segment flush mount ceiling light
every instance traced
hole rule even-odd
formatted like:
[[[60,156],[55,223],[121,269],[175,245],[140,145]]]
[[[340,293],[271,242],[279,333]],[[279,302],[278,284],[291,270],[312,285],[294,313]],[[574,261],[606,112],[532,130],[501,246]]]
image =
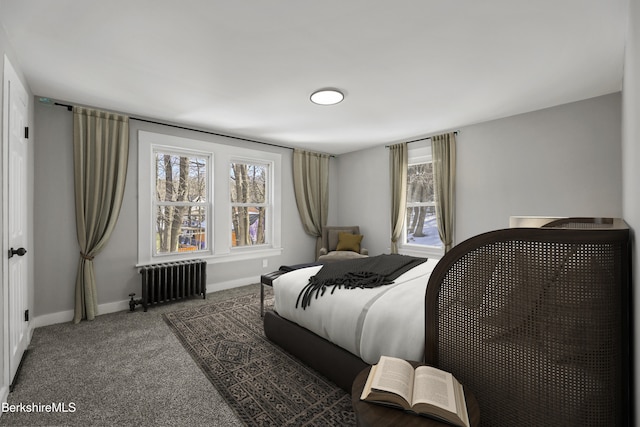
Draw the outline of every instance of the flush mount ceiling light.
[[[340,102],[344,99],[344,94],[340,91],[336,89],[328,89],[322,89],[315,92],[311,95],[310,99],[313,103],[321,105],[332,105],[336,104]]]

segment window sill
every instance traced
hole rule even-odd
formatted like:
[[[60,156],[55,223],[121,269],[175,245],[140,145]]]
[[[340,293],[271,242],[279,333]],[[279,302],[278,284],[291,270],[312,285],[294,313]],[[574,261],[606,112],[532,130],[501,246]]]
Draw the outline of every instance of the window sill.
[[[283,250],[282,248],[263,248],[265,249],[249,250],[243,249],[235,251],[233,249],[230,253],[224,254],[215,254],[211,256],[202,258],[214,264],[220,263],[241,261],[255,259],[277,256],[281,255]]]
[[[433,248],[429,248],[409,247],[405,246],[398,249],[398,253],[402,255],[435,259],[439,259],[443,257],[444,254],[443,249]]]
[[[154,264],[168,263],[169,262],[183,261],[195,259],[201,259],[206,261],[210,264],[215,264],[229,262],[234,262],[255,259],[260,259],[270,257],[279,256],[283,253],[283,248],[262,248],[264,249],[250,250],[239,250],[224,254],[212,254],[195,252],[190,254],[192,256],[178,256],[174,257],[170,256],[164,257],[159,257],[150,261],[142,261],[135,265],[136,268]]]

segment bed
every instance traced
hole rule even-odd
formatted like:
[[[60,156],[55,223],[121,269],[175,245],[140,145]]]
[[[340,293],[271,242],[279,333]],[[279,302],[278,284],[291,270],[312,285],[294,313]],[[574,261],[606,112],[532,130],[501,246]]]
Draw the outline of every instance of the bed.
[[[424,297],[429,276],[438,261],[434,259],[423,259],[421,263],[395,278],[391,284],[369,288],[327,290],[322,296],[310,298],[308,307],[303,309],[297,302],[301,293],[311,277],[317,274],[323,266],[319,265],[293,270],[274,279],[272,283],[275,298],[274,311],[265,313],[265,332],[267,337],[306,362],[346,390],[350,390],[353,379],[366,366],[376,363],[382,354],[413,360],[422,360],[424,356]],[[295,345],[305,339],[310,341],[304,345]],[[308,335],[303,339],[298,335]]]
[[[398,285],[384,290],[387,295],[403,294],[399,302],[385,305],[397,310],[377,309],[378,301],[342,308],[333,304],[359,290],[338,290],[332,295],[312,300],[308,309],[295,311],[284,295],[284,288],[300,289],[315,270],[298,271],[285,274],[274,284],[275,310],[265,313],[264,324],[266,336],[347,391],[356,375],[381,354],[396,351],[399,356],[428,363],[452,372],[464,384],[472,389],[480,405],[482,426],[575,425],[629,425],[631,385],[630,304],[630,232],[624,221],[587,218],[570,218],[552,222],[540,228],[518,228],[499,230],[479,235],[457,245],[438,262],[432,261],[398,278]],[[306,310],[323,312],[327,319],[318,322],[306,318]],[[400,315],[400,323],[392,327],[389,319]],[[346,327],[346,318],[357,319],[354,326]],[[378,319],[368,317],[376,311],[383,313]],[[414,331],[421,331],[426,335],[420,340]],[[369,336],[384,342],[368,343]],[[370,313],[362,320],[363,307]],[[361,337],[355,340],[359,326]],[[395,339],[393,334],[406,334]]]

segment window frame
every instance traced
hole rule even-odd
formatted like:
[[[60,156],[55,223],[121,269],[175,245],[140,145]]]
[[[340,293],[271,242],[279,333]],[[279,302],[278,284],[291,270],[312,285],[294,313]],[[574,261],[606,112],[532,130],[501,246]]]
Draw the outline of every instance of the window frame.
[[[271,151],[263,151],[216,142],[227,140],[221,136],[215,138],[215,142],[139,130],[138,135],[138,260],[136,266],[189,259],[204,259],[211,263],[229,262],[270,257],[281,255],[283,250],[281,246],[281,179],[282,155]],[[154,255],[153,226],[155,211],[152,211],[155,185],[154,154],[158,147],[174,153],[193,153],[210,156],[211,164],[207,172],[209,176],[208,195],[209,214],[207,221],[206,237],[208,246],[206,250],[168,254]],[[270,175],[271,217],[269,221],[271,232],[266,244],[233,248],[231,240],[231,220],[229,174],[231,159],[240,159],[251,162],[270,165]]]
[[[229,172],[232,164],[237,163],[266,166],[265,201],[262,203],[240,203],[231,201],[231,194],[229,194],[229,204],[230,218],[233,219],[232,211],[234,206],[243,207],[260,206],[265,207],[265,243],[253,245],[238,246],[234,246],[232,241],[232,251],[241,251],[247,248],[252,248],[269,247],[271,241],[273,227],[272,216],[273,207],[271,202],[273,198],[272,172],[274,167],[274,163],[260,159],[253,158],[231,157],[229,164]],[[232,223],[231,221],[229,230],[231,232]]]
[[[405,223],[403,225],[401,242],[398,246],[398,251],[400,254],[420,257],[425,257],[439,259],[444,255],[444,245],[439,246],[427,245],[423,245],[407,242],[407,235],[406,212],[409,207],[416,206],[436,206],[438,201],[430,202],[422,202],[410,203],[407,201],[404,214]],[[408,147],[408,167],[414,165],[433,162],[431,146],[430,140],[422,143],[418,146],[416,145]],[[407,191],[409,183],[407,181],[407,188],[404,190]]]
[[[212,153],[201,152],[189,149],[177,149],[157,144],[151,148],[151,152],[154,164],[151,170],[155,170],[157,160],[156,153],[160,153],[178,156],[206,158],[207,163],[205,180],[206,184],[206,192],[205,196],[206,202],[177,202],[169,201],[159,202],[155,194],[151,195],[152,200],[151,213],[151,227],[155,223],[154,219],[157,219],[157,209],[161,206],[203,206],[205,209],[205,217],[207,221],[207,225],[205,229],[205,236],[206,248],[189,252],[189,254],[197,256],[212,254],[212,236],[213,232],[210,219],[212,215],[212,173],[213,157]],[[152,257],[160,260],[179,254],[175,252],[161,253],[157,251],[157,245],[153,242],[155,234],[155,229],[151,233]],[[152,189],[156,189],[156,172],[151,173]]]

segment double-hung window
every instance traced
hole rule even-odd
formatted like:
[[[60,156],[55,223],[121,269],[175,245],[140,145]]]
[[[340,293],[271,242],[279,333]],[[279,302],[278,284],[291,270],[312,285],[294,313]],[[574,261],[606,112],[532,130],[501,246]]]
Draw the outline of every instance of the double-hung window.
[[[233,160],[230,165],[230,203],[232,224],[231,225],[231,241],[233,247],[239,247],[261,245],[268,243],[268,237],[270,233],[270,171],[270,164],[255,161]]]
[[[281,154],[232,145],[225,137],[215,137],[215,141],[204,141],[142,131],[138,131],[138,265],[172,261],[191,258],[203,258],[212,263],[270,257],[281,255],[281,195],[280,186]]]
[[[432,156],[430,143],[421,142],[419,147],[409,147],[408,152],[407,187],[406,192],[407,200],[405,224],[401,249],[402,253],[424,256],[440,257],[443,253],[443,246],[438,233],[435,208],[437,203],[435,195]]]
[[[209,191],[210,183],[208,171],[211,162],[209,154],[198,153],[173,152],[164,148],[155,148],[153,152],[155,167],[155,185],[153,209],[154,215],[155,235],[154,256],[192,251],[199,252],[208,250],[208,237],[207,220],[210,215]]]

